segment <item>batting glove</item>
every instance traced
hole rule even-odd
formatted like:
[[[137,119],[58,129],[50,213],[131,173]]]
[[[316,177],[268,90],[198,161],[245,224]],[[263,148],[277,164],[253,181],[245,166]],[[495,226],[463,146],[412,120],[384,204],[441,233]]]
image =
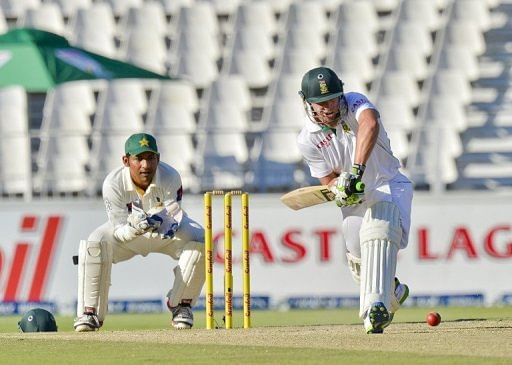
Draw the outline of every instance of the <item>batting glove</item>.
[[[362,180],[362,176],[365,167],[364,165],[354,164],[351,173],[344,172],[338,177],[336,185],[331,186],[331,191],[336,195],[335,202],[340,207],[352,206],[360,204],[364,201],[364,192],[365,186]]]

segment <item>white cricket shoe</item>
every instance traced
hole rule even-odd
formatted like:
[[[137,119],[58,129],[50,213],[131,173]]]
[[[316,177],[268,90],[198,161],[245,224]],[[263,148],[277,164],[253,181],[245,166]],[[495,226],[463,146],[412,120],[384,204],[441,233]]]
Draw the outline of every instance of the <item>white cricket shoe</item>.
[[[180,304],[175,307],[169,308],[172,313],[172,324],[174,328],[179,329],[190,329],[193,325],[193,313],[191,308],[189,304]]]
[[[409,289],[407,285],[401,283],[395,276],[395,296],[399,304],[402,305],[408,297],[409,295]]]
[[[83,315],[75,319],[74,326],[75,331],[78,332],[89,332],[98,330],[101,326],[98,319],[97,315],[93,313],[84,313]]]

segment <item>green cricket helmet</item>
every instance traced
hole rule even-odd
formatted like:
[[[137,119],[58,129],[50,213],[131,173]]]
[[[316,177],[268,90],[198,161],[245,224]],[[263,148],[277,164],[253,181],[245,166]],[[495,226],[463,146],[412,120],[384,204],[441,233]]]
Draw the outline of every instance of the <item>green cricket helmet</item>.
[[[343,95],[343,82],[341,81],[333,70],[327,67],[318,67],[310,70],[303,76],[299,93],[303,99],[309,103],[320,103]]]
[[[309,119],[314,123],[323,127],[327,126],[331,127],[336,124],[341,120],[341,110],[342,100],[344,96],[343,83],[338,77],[336,73],[331,69],[327,67],[318,67],[310,70],[303,76],[299,93],[303,101],[305,111]],[[332,111],[336,113],[331,121],[322,121],[319,119],[317,114],[313,109],[312,103],[321,103],[335,98],[338,98],[338,106]]]
[[[57,325],[54,316],[48,311],[44,309],[40,308],[36,308],[28,311],[24,314],[22,318],[18,323],[18,325],[22,332],[57,332]]]

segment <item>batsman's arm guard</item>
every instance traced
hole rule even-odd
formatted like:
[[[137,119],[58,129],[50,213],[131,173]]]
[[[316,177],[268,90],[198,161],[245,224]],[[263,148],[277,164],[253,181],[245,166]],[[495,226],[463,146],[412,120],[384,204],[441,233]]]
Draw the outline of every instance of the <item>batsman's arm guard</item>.
[[[363,219],[360,232],[361,252],[361,272],[360,295],[360,315],[362,318],[366,310],[373,303],[378,302],[382,302],[389,311],[392,309],[392,297],[394,297],[394,280],[396,268],[396,261],[402,234],[400,222],[400,213],[398,208],[394,203],[382,201],[376,203],[368,208]]]
[[[83,314],[86,307],[95,308],[100,323],[102,323],[107,311],[108,295],[111,278],[111,270],[113,253],[112,252],[112,247],[107,241],[95,242],[83,240],[79,244],[78,267],[78,277],[77,316],[79,317]]]

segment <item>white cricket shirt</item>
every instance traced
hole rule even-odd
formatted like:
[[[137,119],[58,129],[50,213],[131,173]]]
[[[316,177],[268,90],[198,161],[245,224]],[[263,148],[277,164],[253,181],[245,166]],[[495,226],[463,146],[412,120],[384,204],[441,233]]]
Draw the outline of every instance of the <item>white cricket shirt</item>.
[[[359,124],[357,120],[362,110],[373,109],[377,111],[376,107],[368,100],[366,96],[359,93],[351,92],[345,94],[347,105],[346,113],[342,112],[341,121],[338,125],[335,133],[331,130],[324,131],[320,126],[314,123],[305,115],[306,122],[297,139],[298,146],[304,157],[305,161],[309,166],[312,177],[321,178],[326,176],[333,172],[339,174],[344,171],[350,172],[355,159],[356,136]],[[366,164],[366,168],[362,179],[366,187],[366,191],[372,190],[379,186],[392,180],[399,172],[400,162],[392,153],[388,136],[379,118],[379,133],[376,144]],[[343,127],[344,123],[350,130],[345,131]]]
[[[103,185],[103,197],[109,221],[113,226],[115,231],[122,228],[126,225],[132,201],[141,201],[143,210],[148,211],[155,206],[162,204],[166,207],[174,202],[180,203],[182,196],[182,184],[181,177],[176,169],[163,162],[159,162],[155,176],[143,196],[139,196],[135,186],[130,176],[130,172],[128,167],[122,166],[110,172],[105,179]]]

